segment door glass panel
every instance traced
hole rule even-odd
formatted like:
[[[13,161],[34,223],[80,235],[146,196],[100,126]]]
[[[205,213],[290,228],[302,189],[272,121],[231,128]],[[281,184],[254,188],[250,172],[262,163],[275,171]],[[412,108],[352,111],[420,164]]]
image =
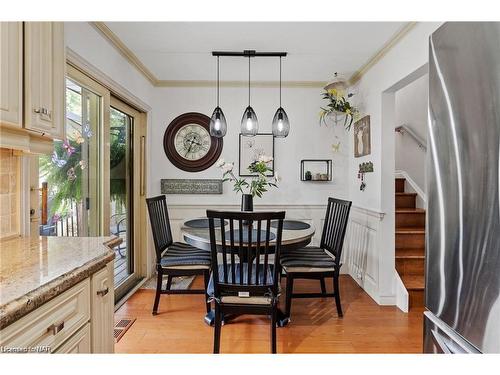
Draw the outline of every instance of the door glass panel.
[[[133,117],[117,109],[111,107],[110,112],[110,132],[109,136],[110,142],[110,234],[121,237],[123,242],[116,249],[117,252],[115,260],[115,285],[119,285],[134,273],[133,230],[133,206],[132,201],[133,197],[132,190],[133,172],[131,159],[132,151],[132,141]]]
[[[66,83],[66,139],[54,141],[54,149],[52,155],[44,155],[39,158],[39,181],[41,193],[40,205],[41,218],[39,229],[40,235],[53,236],[96,236],[100,234],[99,173],[99,130],[102,126],[101,105],[101,97],[67,78]]]

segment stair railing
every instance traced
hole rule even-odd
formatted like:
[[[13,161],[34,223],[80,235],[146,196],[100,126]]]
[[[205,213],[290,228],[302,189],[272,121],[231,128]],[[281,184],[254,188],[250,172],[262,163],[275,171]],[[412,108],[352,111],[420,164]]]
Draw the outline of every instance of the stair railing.
[[[412,139],[417,143],[418,147],[425,151],[427,150],[426,143],[412,128],[408,126],[403,124],[395,128],[395,132],[397,132],[404,135],[405,133],[409,134]]]

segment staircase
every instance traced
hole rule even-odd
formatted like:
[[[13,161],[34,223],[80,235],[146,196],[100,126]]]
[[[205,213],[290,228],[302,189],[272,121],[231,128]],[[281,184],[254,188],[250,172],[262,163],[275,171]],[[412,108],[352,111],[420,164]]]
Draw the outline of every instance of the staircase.
[[[416,207],[416,200],[417,194],[405,192],[405,178],[396,178],[395,183],[395,197],[396,217],[395,240],[395,258],[396,269],[400,276],[409,294],[409,309],[424,306],[424,272],[425,250],[425,210]]]

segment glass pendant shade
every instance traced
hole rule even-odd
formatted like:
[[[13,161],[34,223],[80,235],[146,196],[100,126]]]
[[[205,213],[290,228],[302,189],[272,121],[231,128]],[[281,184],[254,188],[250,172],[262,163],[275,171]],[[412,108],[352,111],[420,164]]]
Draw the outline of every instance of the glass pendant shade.
[[[284,109],[281,106],[276,112],[273,119],[272,124],[272,132],[275,137],[283,138],[288,136],[290,129],[290,125],[288,117]]]
[[[241,124],[241,134],[245,136],[255,136],[258,132],[258,122],[257,117],[252,107],[248,106],[245,111],[242,117]]]
[[[219,138],[225,137],[227,130],[227,124],[226,119],[222,110],[218,105],[211,116],[209,128],[210,130],[210,135]]]

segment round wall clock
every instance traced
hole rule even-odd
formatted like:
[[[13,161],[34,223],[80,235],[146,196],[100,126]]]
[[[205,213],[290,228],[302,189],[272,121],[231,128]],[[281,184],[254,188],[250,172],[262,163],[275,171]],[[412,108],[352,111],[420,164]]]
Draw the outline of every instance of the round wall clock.
[[[185,171],[194,172],[205,170],[215,163],[220,156],[223,146],[223,138],[210,137],[209,128],[210,117],[200,113],[190,112],[181,115],[174,119],[168,126],[164,134],[163,144],[165,153],[169,160],[177,167]]]

